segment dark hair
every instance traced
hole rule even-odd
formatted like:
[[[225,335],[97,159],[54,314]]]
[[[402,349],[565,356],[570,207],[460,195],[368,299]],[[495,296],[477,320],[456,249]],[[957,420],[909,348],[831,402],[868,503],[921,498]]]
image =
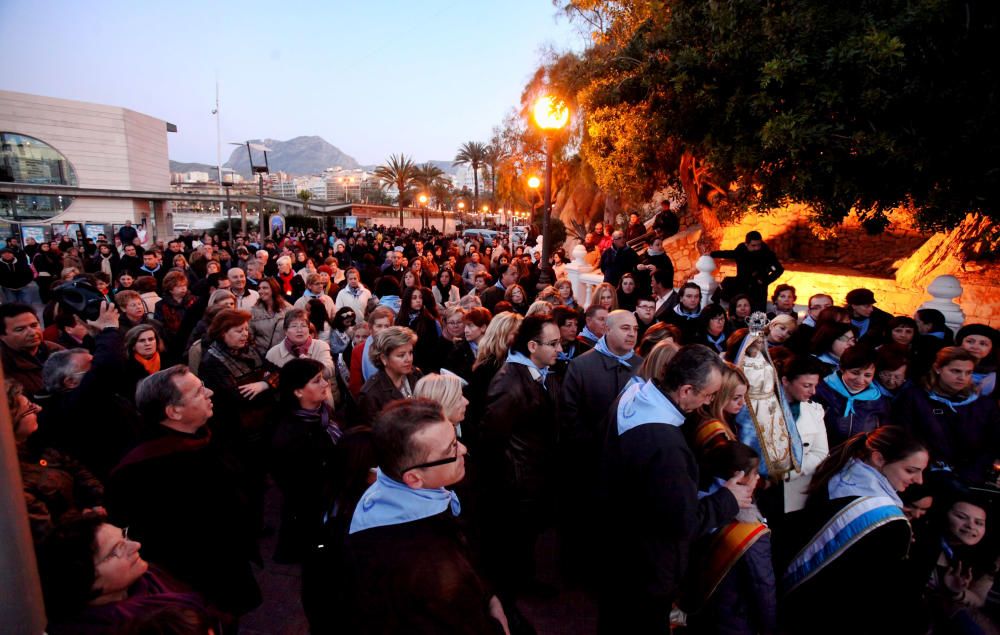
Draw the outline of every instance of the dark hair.
[[[671,289],[673,288],[673,277],[667,269],[661,267],[656,269],[657,270],[653,272],[652,279],[654,281],[664,288]]]
[[[662,322],[655,322],[647,328],[637,348],[637,354],[642,357],[645,358],[658,343],[671,337],[678,347],[683,343],[683,335],[679,328],[675,325]]]
[[[259,283],[258,287],[267,285],[271,291],[271,301],[272,307],[268,307],[264,304],[266,310],[273,310],[276,312],[282,308],[290,304],[285,300],[282,289],[277,280],[273,278],[265,278]],[[259,300],[258,300],[258,303],[265,304]]]
[[[840,322],[826,322],[819,324],[811,340],[811,351],[815,354],[821,354],[826,353],[832,350],[832,346],[835,341],[849,332],[853,333],[857,338],[859,331],[854,325]]]
[[[353,318],[353,323],[357,324],[357,315],[353,308],[345,306],[341,308],[336,312],[332,322],[332,326],[336,330],[345,332],[348,327],[347,321],[348,317]]]
[[[839,362],[839,367],[840,371],[852,369],[862,369],[876,366],[876,353],[869,347],[862,344],[857,344],[846,349],[841,356]]]
[[[557,325],[557,326],[561,327],[571,320],[575,320],[579,329],[580,321],[581,321],[579,310],[563,305],[558,305],[552,308],[551,314]]]
[[[784,292],[790,290],[794,296],[796,294],[796,290],[794,286],[786,284],[778,284],[775,288],[772,294],[772,302],[776,302],[779,295]]]
[[[133,283],[132,288],[133,289],[140,294],[157,291],[158,284],[155,277],[148,275],[142,275],[137,277]]]
[[[494,315],[501,313],[506,312],[513,312],[513,306],[510,302],[505,300],[501,300],[495,304],[494,309]]]
[[[915,335],[918,331],[918,327],[916,322],[913,318],[906,316],[894,316],[886,323],[886,330],[889,334],[889,338],[891,341],[891,331],[896,328],[901,327],[905,327],[913,329]]]
[[[791,382],[802,376],[809,375],[817,375],[821,378],[827,374],[825,366],[813,357],[800,355],[791,357],[785,360],[778,369],[781,377]]]
[[[307,301],[305,309],[308,317],[308,322],[312,325],[315,330],[317,338],[321,337],[322,332],[329,321],[329,317],[326,306],[322,301],[316,298],[312,298]]]
[[[609,312],[606,308],[595,302],[588,306],[584,314],[585,319],[590,319],[594,317],[598,311],[603,310]]]
[[[522,320],[511,345],[510,349],[530,357],[530,353],[528,343],[532,341],[537,341],[541,334],[546,324],[557,324],[551,314],[534,314],[526,317]]]
[[[216,314],[212,320],[208,330],[208,340],[213,341],[221,341],[224,335],[228,330],[242,325],[250,321],[251,315],[249,312],[230,309],[225,309]]]
[[[748,232],[745,236],[745,242],[756,241],[763,240],[760,231],[753,230]]]
[[[6,303],[0,305],[0,335],[6,335],[6,319],[13,318],[23,314],[28,313],[35,315],[34,309],[30,305],[19,303]]]
[[[894,371],[904,366],[909,366],[910,360],[904,349],[898,345],[889,344],[885,344],[878,349],[875,362],[876,368],[876,372],[889,371]]]
[[[716,352],[701,344],[692,344],[684,346],[670,359],[663,373],[662,389],[668,392],[675,391],[685,385],[690,385],[700,392],[708,382],[713,371],[721,374],[723,367],[723,363]]]
[[[688,283],[683,284],[678,291],[678,298],[683,297],[685,291],[689,289],[696,290],[700,296],[701,292],[701,288],[696,284],[691,282],[686,282]]]
[[[383,408],[376,417],[373,425],[375,449],[379,467],[389,477],[397,481],[402,481],[402,471],[410,466],[425,461],[425,450],[415,446],[412,440],[415,435],[429,425],[446,420],[442,407],[437,401],[416,397],[411,399],[404,399],[392,401]]]
[[[832,449],[828,457],[821,462],[813,476],[807,491],[811,495],[817,493],[825,494],[829,481],[846,466],[850,459],[869,460],[874,452],[879,452],[887,464],[896,462],[922,451],[927,452],[926,447],[902,427],[894,426],[882,426],[870,432],[857,434]]]
[[[843,319],[850,316],[849,311],[844,307],[832,305],[821,310],[815,320],[818,329],[821,324],[828,323],[844,323]]]
[[[369,486],[370,470],[378,465],[374,443],[374,436],[372,428],[368,426],[356,426],[346,430],[334,449],[337,460],[333,461],[333,480],[336,486],[331,494],[337,498],[326,507],[330,509],[336,508],[340,514],[350,518],[359,500]]]
[[[749,333],[749,328],[741,328],[732,332],[726,340],[724,356],[725,360],[731,363],[735,363],[739,350],[742,345],[744,339]]]
[[[381,298],[387,295],[400,295],[400,283],[398,278],[392,274],[385,274],[376,281],[374,292],[375,296]]]
[[[207,612],[200,607],[171,604],[159,608],[140,613],[126,624],[120,635],[207,635],[214,632],[213,627],[217,626]]]
[[[188,281],[187,277],[183,272],[177,271],[170,271],[164,276],[162,284],[162,290],[164,295],[169,294],[176,286],[188,286]]]
[[[921,384],[925,389],[932,390],[939,390],[938,381],[938,374],[934,371],[957,361],[968,362],[972,363],[974,369],[976,362],[975,356],[959,346],[947,346],[938,350],[931,368],[928,369],[922,379]],[[974,384],[970,382],[969,386],[962,393],[963,396],[970,394],[975,390]]]
[[[77,325],[78,316],[74,313],[67,311],[62,311],[55,316],[54,322],[57,329],[63,330]]]
[[[319,361],[309,358],[302,357],[290,360],[279,370],[279,397],[283,408],[286,412],[299,408],[299,401],[294,392],[303,388],[317,375],[325,371],[326,367]]]
[[[931,325],[931,332],[940,332],[951,333],[946,324],[946,320],[944,315],[940,310],[934,309],[926,308],[924,309],[918,309],[915,313],[916,318],[925,323]]]
[[[63,515],[59,524],[37,545],[36,552],[39,572],[47,615],[52,622],[74,616],[84,609],[89,602],[101,593],[91,588],[98,577],[94,560],[98,550],[97,534],[100,527],[108,521],[103,517],[95,514],[81,515],[74,511]]]
[[[158,349],[161,342],[161,337],[158,329],[150,324],[141,324],[131,328],[125,335],[125,346],[126,354],[131,358],[134,352],[134,349],[139,338],[142,334],[151,330],[156,338]]]
[[[149,425],[159,424],[166,418],[165,407],[178,405],[183,397],[182,393],[175,383],[175,379],[192,371],[187,366],[179,364],[154,373],[142,379],[137,385],[135,395],[136,407],[145,423]]]
[[[463,317],[463,322],[467,322],[481,328],[488,326],[492,318],[492,316],[489,310],[483,307],[473,307],[466,312]]]
[[[707,327],[708,322],[713,319],[719,317],[726,317],[726,312],[720,305],[712,303],[706,306],[701,312],[700,316],[700,320],[703,330]]]
[[[757,471],[760,459],[756,452],[750,447],[739,441],[727,441],[713,447],[707,451],[700,462],[703,471],[703,475],[709,479],[717,478],[727,480],[733,477],[737,472],[741,471],[747,474]]]

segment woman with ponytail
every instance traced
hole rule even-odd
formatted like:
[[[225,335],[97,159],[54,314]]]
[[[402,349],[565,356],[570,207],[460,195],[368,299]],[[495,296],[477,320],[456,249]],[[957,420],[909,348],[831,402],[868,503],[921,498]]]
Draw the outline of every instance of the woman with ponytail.
[[[902,564],[911,543],[910,525],[903,513],[899,494],[912,484],[921,484],[929,459],[927,449],[900,427],[884,426],[870,432],[857,434],[833,450],[817,469],[811,481],[806,508],[789,519],[783,558],[779,558],[787,624],[791,632],[798,632],[808,623],[808,632],[841,633],[858,627],[857,616],[868,615],[863,632],[894,632],[893,623],[902,610],[903,585],[901,578]]]

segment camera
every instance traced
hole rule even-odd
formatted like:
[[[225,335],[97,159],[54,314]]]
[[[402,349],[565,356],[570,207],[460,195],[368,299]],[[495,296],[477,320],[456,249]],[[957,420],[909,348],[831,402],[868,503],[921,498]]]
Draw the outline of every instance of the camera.
[[[96,320],[100,314],[100,306],[106,301],[103,295],[90,283],[85,280],[74,280],[57,287],[53,293],[61,309],[77,315],[84,321]]]

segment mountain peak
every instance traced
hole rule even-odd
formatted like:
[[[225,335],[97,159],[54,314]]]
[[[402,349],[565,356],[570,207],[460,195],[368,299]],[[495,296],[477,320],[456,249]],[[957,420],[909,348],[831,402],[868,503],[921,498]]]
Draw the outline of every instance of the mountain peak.
[[[339,166],[350,169],[360,167],[357,161],[319,136],[298,136],[285,141],[270,139],[256,139],[249,142],[264,145],[270,149],[267,156],[270,172],[282,171],[295,176],[302,176],[321,173],[327,168]],[[247,177],[251,176],[250,164],[247,154],[247,150],[245,146],[234,149],[229,159],[224,165]],[[262,161],[262,157],[254,152],[254,162]]]

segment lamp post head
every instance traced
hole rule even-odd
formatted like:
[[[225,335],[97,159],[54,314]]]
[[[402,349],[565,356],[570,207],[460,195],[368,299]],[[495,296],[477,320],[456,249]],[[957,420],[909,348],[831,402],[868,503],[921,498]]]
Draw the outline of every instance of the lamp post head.
[[[537,189],[540,187],[541,183],[540,179],[536,176],[531,176],[528,180],[528,184],[529,188],[533,189]]]
[[[419,195],[418,199],[421,204],[426,204],[428,199],[426,195],[422,194],[420,195]]]
[[[533,108],[533,115],[536,125],[544,131],[557,130],[561,129],[568,123],[569,117],[569,110],[563,101],[552,95],[544,95],[537,100]]]
[[[465,203],[460,201],[459,203],[458,201],[458,207],[461,211],[462,210],[465,208]]]

